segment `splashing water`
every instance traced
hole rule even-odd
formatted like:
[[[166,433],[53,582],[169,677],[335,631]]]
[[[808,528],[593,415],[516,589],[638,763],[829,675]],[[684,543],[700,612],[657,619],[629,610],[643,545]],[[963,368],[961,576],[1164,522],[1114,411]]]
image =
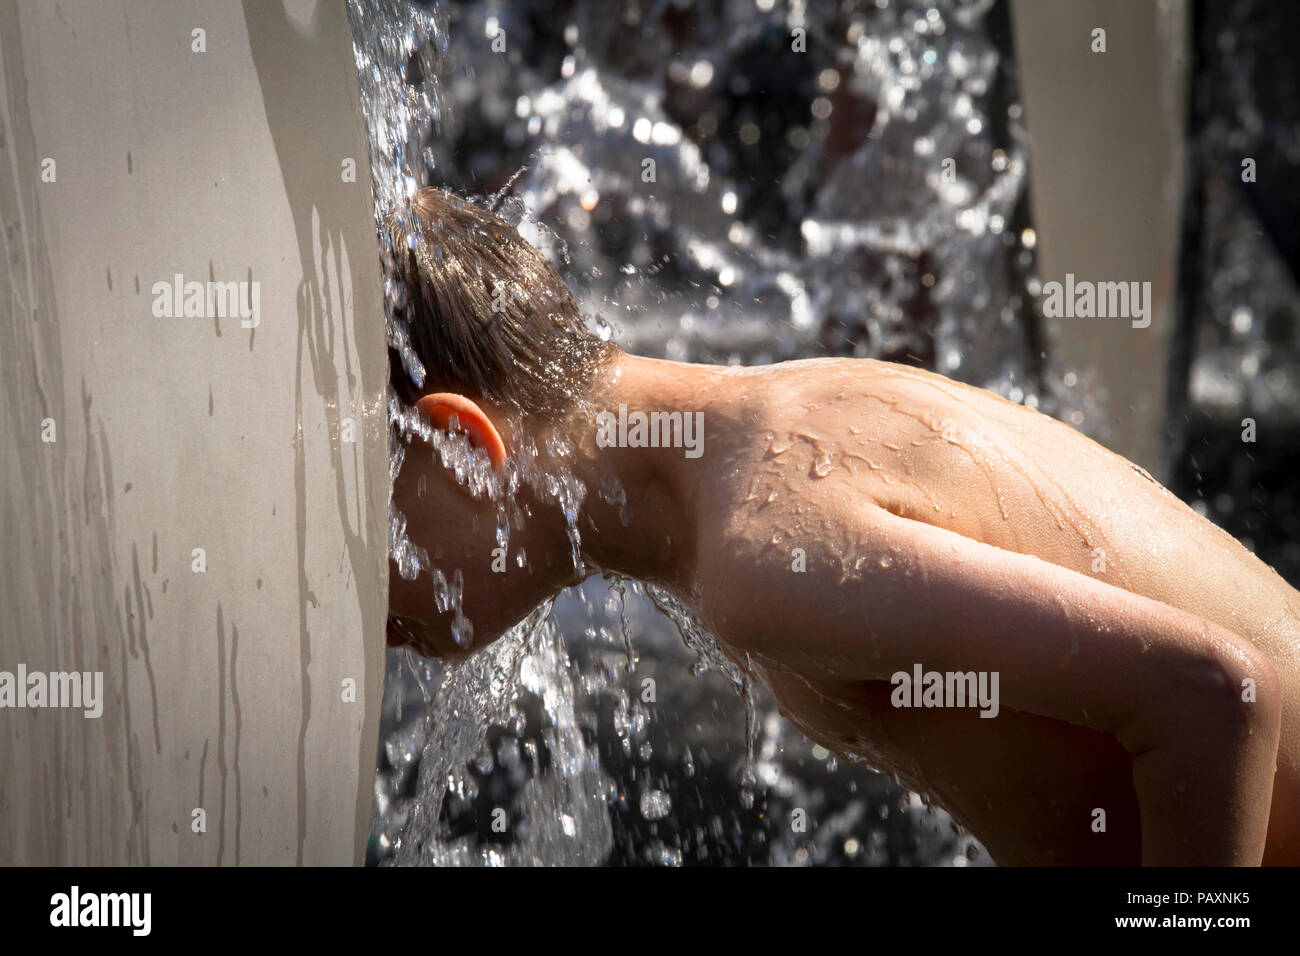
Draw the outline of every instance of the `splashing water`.
[[[1024,209],[1025,141],[1008,62],[994,39],[991,2],[876,3],[856,12],[727,0],[673,22],[663,5],[628,6],[636,22],[617,22],[602,3],[421,6],[390,0],[348,0],[379,216],[402,216],[406,197],[434,181],[461,193],[492,192],[485,201],[555,262],[601,335],[641,354],[738,365],[828,354],[917,361],[1054,414],[1096,408],[1085,374],[1055,377],[1032,309],[1033,240]],[[614,579],[610,601],[597,578],[535,612],[502,639],[453,667],[390,651],[381,771],[376,782],[374,858],[402,864],[595,863],[613,857],[661,863],[766,859],[777,863],[942,861],[966,866],[972,842],[879,777],[839,765],[810,745],[779,716],[770,698],[671,594]],[[499,501],[498,544],[522,518],[510,501],[525,482],[563,509],[575,568],[583,569],[577,515],[588,490],[563,470],[566,448],[534,448],[498,476],[460,435],[437,432],[390,392],[392,477],[419,436],[470,491]],[[390,547],[399,574],[413,580],[428,574],[439,605],[458,610],[458,589],[405,534],[405,518],[390,508]],[[400,315],[409,293],[391,278],[385,288],[388,341],[417,385],[425,376]],[[790,806],[810,808],[821,821],[815,840],[799,842],[773,821]],[[743,708],[743,738],[733,741],[727,717]],[[622,489],[600,488],[601,499],[626,509]],[[807,53],[789,53],[794,30],[807,34]],[[379,230],[387,275],[395,253]],[[488,40],[499,32],[508,38],[504,55]],[[493,829],[494,810],[504,810],[505,832]]]
[[[390,655],[389,689],[399,691],[391,706],[401,720],[403,681],[393,679],[393,658],[400,660],[423,700],[424,720],[391,736],[384,744],[390,764],[410,769],[418,763],[414,798],[392,814],[383,793],[377,795],[375,831],[381,850],[396,864],[600,863],[607,854],[610,841],[608,814],[609,782],[585,744],[574,712],[571,667],[547,605],[537,609],[502,639],[459,665],[439,669],[407,652]],[[367,121],[382,257],[386,274],[385,297],[388,343],[417,387],[426,377],[401,314],[410,295],[392,267],[398,253],[383,222],[392,213],[410,235],[404,201],[428,181],[432,163],[422,146],[438,124],[437,61],[447,44],[438,16],[408,4],[371,0],[349,2],[363,110]],[[514,493],[526,481],[558,502],[567,523],[575,569],[583,567],[576,519],[586,490],[567,472],[554,473],[537,467],[542,456],[523,454],[502,477],[460,433],[435,430],[418,410],[406,407],[389,388],[390,480],[396,480],[414,437],[425,443],[471,494],[500,502],[495,540],[503,547],[508,544]],[[472,802],[478,795],[474,767],[483,768],[490,727],[502,723],[522,732],[526,721],[519,704],[521,689],[539,701],[548,721],[543,735],[549,772],[541,772],[534,747],[521,810],[503,830],[515,838],[507,844],[487,846],[446,833],[438,826],[446,798]],[[438,610],[454,612],[453,637],[462,647],[472,644],[472,624],[461,612],[462,583],[459,569],[449,579],[407,535],[405,516],[389,505],[390,551],[399,574],[410,581],[427,574]],[[493,807],[493,825],[509,816],[505,807]],[[568,448],[546,448],[551,461],[564,456]]]

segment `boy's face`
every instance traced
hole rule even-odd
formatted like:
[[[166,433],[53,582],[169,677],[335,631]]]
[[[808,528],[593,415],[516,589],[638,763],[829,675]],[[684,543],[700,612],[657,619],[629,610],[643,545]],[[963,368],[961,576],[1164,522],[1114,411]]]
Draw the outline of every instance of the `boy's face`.
[[[482,570],[491,566],[496,510],[490,499],[475,498],[457,484],[427,445],[417,441],[409,446],[393,490],[393,505],[405,518],[408,539],[427,553],[431,571],[422,570],[414,581],[406,580],[391,566],[389,596],[389,643],[409,644],[425,656],[456,657],[496,636],[489,628],[482,602],[485,582]],[[457,643],[453,633],[454,611],[440,612],[435,599],[434,568],[453,586],[458,572],[463,581],[462,612],[473,624],[473,636],[468,647]],[[400,627],[394,627],[393,617],[400,619]]]
[[[564,531],[552,508],[531,506],[525,529],[512,528],[505,551],[497,543],[498,506],[490,497],[475,497],[459,483],[427,445],[417,441],[409,447],[393,489],[393,506],[406,518],[408,539],[427,552],[430,566],[452,583],[458,571],[463,585],[461,611],[472,627],[472,640],[457,644],[454,634],[455,613],[438,611],[431,572],[422,571],[414,581],[408,581],[390,564],[388,641],[391,646],[408,645],[427,657],[460,658],[498,638],[537,606],[568,583],[560,556],[567,559],[567,548],[548,547],[548,541],[563,540]],[[516,557],[522,547],[526,553],[525,567],[519,567]],[[520,503],[530,504],[524,491]]]

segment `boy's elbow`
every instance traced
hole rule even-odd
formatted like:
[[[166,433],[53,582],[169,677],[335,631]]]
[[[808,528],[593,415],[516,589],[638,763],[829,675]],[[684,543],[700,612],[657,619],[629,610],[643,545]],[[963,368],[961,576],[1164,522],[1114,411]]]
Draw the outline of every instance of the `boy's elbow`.
[[[1217,629],[1207,642],[1207,665],[1211,670],[1214,688],[1207,688],[1206,697],[1213,695],[1219,698],[1216,702],[1227,720],[1234,726],[1251,734],[1278,734],[1282,709],[1282,684],[1271,661],[1262,650],[1246,639],[1224,629]]]
[[[1206,745],[1239,746],[1243,738],[1252,738],[1258,747],[1279,736],[1282,708],[1281,682],[1268,656],[1247,640],[1223,628],[1202,621],[1205,625],[1190,632],[1184,650],[1166,663],[1162,690],[1145,701],[1140,713],[1120,739],[1132,753],[1152,748],[1158,739],[1195,734]]]

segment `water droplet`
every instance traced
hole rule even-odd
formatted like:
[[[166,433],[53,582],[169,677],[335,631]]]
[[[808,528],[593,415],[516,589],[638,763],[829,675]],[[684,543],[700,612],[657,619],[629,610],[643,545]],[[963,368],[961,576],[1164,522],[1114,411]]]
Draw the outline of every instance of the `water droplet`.
[[[672,803],[669,795],[661,790],[649,789],[642,794],[640,802],[640,813],[646,820],[658,820],[668,816],[672,809]]]

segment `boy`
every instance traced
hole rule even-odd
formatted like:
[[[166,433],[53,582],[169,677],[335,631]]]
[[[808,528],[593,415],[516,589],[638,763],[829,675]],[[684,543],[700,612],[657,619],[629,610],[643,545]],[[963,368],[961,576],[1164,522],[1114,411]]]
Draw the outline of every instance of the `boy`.
[[[825,359],[750,368],[714,367],[635,358],[590,335],[559,276],[510,226],[473,206],[431,188],[414,197],[408,229],[394,228],[410,295],[405,314],[428,379],[418,390],[395,369],[394,385],[438,426],[458,427],[502,471],[540,444],[570,446],[568,466],[589,490],[622,486],[626,501],[590,492],[576,515],[585,565],[658,584],[689,605],[727,651],[769,685],[787,717],[821,745],[896,774],[912,788],[929,793],[987,846],[996,861],[1009,864],[1295,864],[1300,853],[1300,596],[1265,565],[1131,464],[1052,418],[934,374],[881,362]],[[463,576],[461,612],[473,624],[473,648],[490,642],[544,600],[577,581],[568,528],[553,500],[523,483],[516,502],[530,517],[510,535],[508,570],[493,570],[498,502],[465,489],[434,456],[411,448],[396,480],[393,500],[436,570]],[[390,575],[390,637],[434,656],[464,653],[426,574],[413,581]],[[659,414],[656,448],[622,426],[638,413]],[[997,695],[995,706],[971,706],[950,691],[965,680]],[[691,447],[668,447],[688,420],[704,425]],[[947,679],[922,691],[908,677],[933,672]]]

